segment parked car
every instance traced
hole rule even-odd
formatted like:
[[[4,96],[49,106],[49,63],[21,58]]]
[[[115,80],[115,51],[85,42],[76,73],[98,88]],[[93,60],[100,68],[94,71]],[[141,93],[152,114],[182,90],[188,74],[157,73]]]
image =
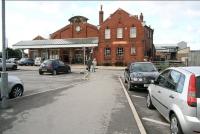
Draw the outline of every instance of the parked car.
[[[127,68],[126,68],[124,73],[125,83],[128,83],[128,90],[136,89],[136,87],[148,87],[148,86],[151,82],[151,80],[155,80],[155,79],[159,74],[159,73],[156,68],[153,64],[154,63],[148,62],[134,62],[130,64],[129,64]]]
[[[14,76],[8,75],[8,92],[9,98],[14,98],[22,96],[24,91],[24,85],[21,79],[20,79],[16,76]],[[0,89],[1,87],[1,73],[0,75]],[[0,91],[0,95],[1,97],[1,93]]]
[[[40,66],[42,62],[42,58],[40,57],[36,57],[34,61],[34,65],[39,66]]]
[[[39,70],[39,74],[41,75],[46,72],[49,73],[53,73],[51,74],[55,75],[61,72],[66,73],[72,72],[71,71],[71,67],[69,65],[63,64],[65,63],[60,60],[56,59],[49,59],[47,60],[46,60],[40,65]]]
[[[34,64],[34,60],[30,58],[21,58],[18,62],[18,64],[23,66],[24,65],[29,65],[33,66]]]
[[[200,67],[175,67],[177,68],[172,67],[174,68],[169,68],[163,71],[153,83],[148,88],[147,103],[147,107],[151,109],[155,107],[163,116],[166,120],[170,122],[170,126],[171,134],[195,134],[200,133]]]
[[[15,63],[10,63],[6,62],[6,70],[16,70],[17,68],[17,64]],[[2,70],[2,58],[0,58],[0,70]]]
[[[16,65],[19,59],[17,58],[10,58],[6,61],[9,63],[16,63]]]

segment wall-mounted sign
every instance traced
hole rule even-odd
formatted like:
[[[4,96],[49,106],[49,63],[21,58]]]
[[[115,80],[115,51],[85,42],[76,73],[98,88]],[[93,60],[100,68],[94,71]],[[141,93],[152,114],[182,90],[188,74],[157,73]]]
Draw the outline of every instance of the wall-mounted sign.
[[[129,42],[125,41],[113,41],[112,44],[127,44]]]

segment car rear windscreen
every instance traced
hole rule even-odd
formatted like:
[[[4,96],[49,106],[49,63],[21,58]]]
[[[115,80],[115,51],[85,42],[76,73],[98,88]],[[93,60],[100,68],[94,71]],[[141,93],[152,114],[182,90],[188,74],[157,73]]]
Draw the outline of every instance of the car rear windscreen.
[[[199,76],[197,77],[196,78],[196,82],[197,94],[197,98],[200,98],[200,76]]]
[[[53,62],[50,60],[45,60],[43,63],[47,65],[51,64]]]

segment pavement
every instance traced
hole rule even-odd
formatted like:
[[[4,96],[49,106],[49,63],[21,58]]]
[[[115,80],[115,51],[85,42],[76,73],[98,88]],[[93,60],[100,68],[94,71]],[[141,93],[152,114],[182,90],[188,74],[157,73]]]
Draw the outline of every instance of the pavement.
[[[45,92],[38,94],[9,101],[9,109],[0,110],[0,134],[138,134],[140,133],[130,107],[127,100],[119,81],[118,77],[121,73],[121,71],[96,70],[98,71],[94,73],[88,73],[88,79],[80,83],[72,85],[62,88]]]

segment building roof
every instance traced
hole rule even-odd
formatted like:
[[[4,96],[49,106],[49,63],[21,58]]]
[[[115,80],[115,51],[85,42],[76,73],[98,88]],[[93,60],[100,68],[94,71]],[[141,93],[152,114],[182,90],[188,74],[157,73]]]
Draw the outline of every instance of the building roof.
[[[21,41],[13,45],[13,48],[25,49],[34,48],[65,48],[63,47],[67,48],[72,47],[70,48],[77,47],[93,47],[98,46],[98,37],[90,37],[88,38],[77,38],[61,39],[57,39],[41,40],[37,40],[25,41]]]

